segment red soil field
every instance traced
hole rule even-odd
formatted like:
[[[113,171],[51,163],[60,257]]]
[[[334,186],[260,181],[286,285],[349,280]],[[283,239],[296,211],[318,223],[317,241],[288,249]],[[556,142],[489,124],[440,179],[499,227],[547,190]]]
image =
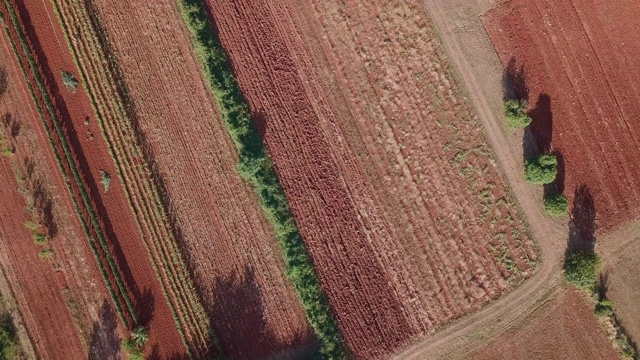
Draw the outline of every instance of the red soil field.
[[[315,338],[296,295],[284,274],[284,264],[271,229],[263,215],[254,192],[236,173],[237,155],[207,85],[202,81],[201,66],[192,49],[189,35],[173,1],[148,2],[100,1],[95,4],[121,68],[139,120],[140,129],[153,158],[151,162],[165,185],[171,214],[178,228],[205,307],[209,314],[224,355],[231,358],[264,358],[294,349],[304,350],[315,345]]]
[[[62,117],[62,121],[79,167],[83,173],[89,192],[111,246],[125,282],[128,286],[139,314],[140,323],[149,328],[149,341],[147,347],[147,355],[165,357],[185,355],[185,350],[155,274],[149,261],[147,253],[131,213],[121,185],[115,177],[116,171],[106,145],[99,137],[94,138],[88,134],[98,134],[99,130],[92,120],[88,125],[84,125],[85,118],[92,118],[92,110],[86,94],[79,88],[75,94],[64,90],[59,73],[62,69],[77,73],[58,23],[49,2],[29,2],[18,7],[21,20],[26,28],[27,35],[36,50],[37,60],[42,66],[50,93],[55,94],[54,103]],[[113,175],[109,191],[105,194],[98,186],[101,170]],[[58,169],[52,161],[48,166]]]
[[[498,340],[471,354],[468,354],[466,358],[475,360],[506,359],[521,360],[519,359],[538,360],[556,359],[561,354],[561,359],[619,359],[620,355],[614,348],[602,326],[594,316],[592,310],[578,292],[570,288],[561,293],[549,304],[519,329],[508,332]]]
[[[382,358],[415,337],[428,335],[448,322],[473,311],[504,293],[531,274],[536,256],[516,208],[501,179],[478,122],[459,92],[420,1],[400,1],[384,5],[361,1],[343,3],[320,1],[286,1],[274,2],[245,0],[233,2],[208,2],[223,43],[275,166],[300,230],[312,256],[322,284],[351,350],[358,359]]]
[[[515,0],[501,4],[485,15],[485,26],[505,67],[511,66],[518,72],[523,71],[524,80],[519,83],[518,96],[528,97],[533,121],[531,129],[540,150],[558,153],[562,158],[564,173],[558,184],[571,201],[578,186],[585,185],[593,196],[600,230],[605,232],[621,226],[640,214],[640,174],[638,160],[640,156],[640,123],[636,120],[640,115],[640,72],[636,71],[634,61],[640,51],[640,3],[632,0],[573,0],[569,1],[533,0]]]
[[[0,96],[0,114],[2,121],[4,144],[11,143],[15,150],[14,156],[0,158],[0,180],[3,184],[0,194],[4,204],[0,209],[0,262],[12,288],[18,307],[39,357],[45,359],[70,359],[89,352],[96,358],[112,358],[119,352],[119,339],[117,333],[117,319],[110,300],[68,196],[68,192],[60,175],[38,116],[26,88],[26,84],[4,35],[0,39],[0,71],[6,71],[8,85],[5,93]],[[50,217],[49,241],[55,256],[50,260],[40,259],[38,255],[40,248],[33,240],[33,234],[23,224],[32,218],[25,210],[26,199],[18,193],[22,185],[17,182],[16,167],[28,160],[32,167],[30,178],[40,178],[44,187],[41,191],[51,202],[47,211]]]

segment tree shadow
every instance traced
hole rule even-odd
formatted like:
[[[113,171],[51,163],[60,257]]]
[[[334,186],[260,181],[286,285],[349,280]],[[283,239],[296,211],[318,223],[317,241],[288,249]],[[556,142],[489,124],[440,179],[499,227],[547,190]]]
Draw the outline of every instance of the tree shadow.
[[[99,312],[99,319],[93,326],[89,351],[89,359],[93,360],[112,359],[119,359],[120,345],[120,339],[117,333],[117,318],[115,312],[108,300],[104,300]]]
[[[605,270],[600,271],[597,278],[596,282],[595,291],[598,297],[598,301],[600,302],[607,299],[607,293],[609,289],[609,273],[607,269],[603,269]]]
[[[8,75],[6,70],[4,67],[0,67],[0,99],[2,99],[6,93],[8,88]]]
[[[19,120],[14,117],[11,113],[5,113],[2,118],[2,122],[5,127],[9,132],[9,134],[12,138],[16,138],[19,134],[21,129],[21,124]]]
[[[214,286],[216,290],[216,300],[210,316],[215,320],[216,334],[219,338],[223,357],[231,359],[265,359],[274,358],[283,359],[288,358],[285,354],[293,349],[309,347],[314,354],[306,354],[305,358],[313,357],[318,350],[318,343],[312,331],[296,335],[293,339],[282,341],[267,322],[265,317],[262,291],[256,282],[254,269],[246,265],[241,275],[233,271],[229,276],[216,278]]]
[[[573,207],[571,210],[569,224],[569,237],[567,249],[567,254],[585,251],[593,252],[595,246],[596,220],[596,214],[593,197],[589,189],[586,185],[580,185],[575,189],[574,196]]]
[[[529,97],[529,89],[526,84],[524,66],[522,65],[518,68],[515,57],[511,57],[507,66],[504,70],[502,79],[503,95],[504,93],[503,101],[512,100],[521,100],[528,101]]]
[[[136,310],[138,314],[138,318],[139,322],[137,325],[146,327],[152,320],[155,309],[155,299],[151,290],[149,289],[145,289],[140,293],[138,289],[135,289],[134,294],[136,305]]]
[[[549,95],[545,93],[541,93],[538,97],[535,107],[527,112],[532,120],[529,126],[529,128],[535,138],[536,144],[540,153],[548,153],[551,149],[553,117],[551,106],[551,99]]]

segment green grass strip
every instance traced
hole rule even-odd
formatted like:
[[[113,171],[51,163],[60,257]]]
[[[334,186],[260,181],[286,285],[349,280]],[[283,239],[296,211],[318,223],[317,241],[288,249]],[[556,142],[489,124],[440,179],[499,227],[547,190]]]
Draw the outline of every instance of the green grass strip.
[[[321,354],[325,359],[348,359],[348,352],[336,321],[321,286],[311,258],[305,246],[287,202],[285,195],[260,137],[252,121],[250,111],[235,78],[227,57],[208,14],[203,0],[177,0],[179,10],[190,32],[194,48],[203,65],[203,71],[217,102],[228,131],[239,153],[239,162],[237,169],[241,176],[251,183],[260,201],[263,210],[274,231],[284,259],[286,274],[292,282],[306,313],[307,317],[321,344]]]
[[[68,164],[71,170],[74,179],[80,191],[83,202],[102,248],[105,253],[107,260],[125,304],[134,324],[138,322],[138,317],[132,302],[112,256],[100,227],[99,222],[92,207],[90,199],[84,186],[71,151],[68,144],[63,130],[41,76],[17,17],[12,5],[9,1],[4,0],[7,9],[13,26],[16,32],[28,63],[48,112],[52,118],[56,132],[59,137]],[[97,252],[86,223],[82,215],[70,184],[60,156],[56,150],[56,145],[36,97],[35,93],[29,84],[30,92],[41,116],[43,124],[58,163],[66,181],[77,212],[95,256]],[[26,70],[11,36],[5,28],[8,37],[13,47],[16,56],[21,66],[25,79],[28,79]],[[115,297],[115,292],[105,277],[111,296]],[[106,273],[98,257],[97,259],[104,277]],[[113,299],[117,308],[121,308],[116,298]],[[123,323],[128,324],[123,318]]]

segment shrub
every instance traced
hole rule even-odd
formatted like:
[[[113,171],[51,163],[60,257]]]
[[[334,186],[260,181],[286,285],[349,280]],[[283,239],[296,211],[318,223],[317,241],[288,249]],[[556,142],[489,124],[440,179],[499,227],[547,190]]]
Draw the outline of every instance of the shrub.
[[[45,245],[47,239],[45,234],[41,233],[38,233],[34,234],[34,241],[39,245]]]
[[[74,93],[77,91],[78,86],[78,82],[76,78],[71,72],[63,71],[62,72],[62,80],[63,84],[67,89],[69,92]]]
[[[144,327],[140,326],[141,327],[138,327],[132,331],[132,337],[131,337],[135,344],[140,348],[144,347],[148,340],[148,335],[147,331]]]
[[[9,157],[13,155],[14,155],[15,151],[13,147],[8,145],[2,145],[0,152],[1,152],[3,156]]]
[[[53,256],[53,251],[50,249],[42,249],[38,254],[41,259],[46,259],[44,260],[51,259]]]
[[[504,105],[507,122],[508,125],[513,128],[523,128],[527,126],[531,123],[532,119],[526,114],[525,110],[527,106],[526,101],[520,100],[507,100]]]
[[[596,282],[596,275],[599,267],[600,261],[597,255],[592,251],[583,251],[571,254],[565,259],[564,268],[565,276],[568,282],[579,288],[587,290],[594,290]]]
[[[106,172],[101,170],[100,172],[101,176],[101,182],[104,188],[105,193],[107,193],[109,189],[111,180],[111,178],[110,174]]]
[[[129,360],[142,360],[145,358],[144,357],[141,350],[136,344],[132,337],[127,339],[123,339],[121,343],[121,347],[126,356]]]
[[[557,158],[553,155],[545,154],[527,160],[525,164],[525,177],[527,181],[536,184],[547,184],[551,183],[555,180],[557,173]]]
[[[567,213],[569,203],[567,199],[564,195],[560,194],[556,194],[554,195],[550,195],[544,198],[545,211],[549,214],[555,216],[561,216]]]
[[[598,317],[608,316],[612,314],[612,305],[611,301],[607,299],[603,299],[597,303],[595,307],[594,312]]]
[[[16,332],[13,324],[10,317],[4,314],[0,315],[0,359],[21,359],[21,350],[16,338]]]
[[[40,226],[37,222],[33,221],[26,221],[24,224],[25,228],[26,228],[32,232],[33,232],[37,231]]]

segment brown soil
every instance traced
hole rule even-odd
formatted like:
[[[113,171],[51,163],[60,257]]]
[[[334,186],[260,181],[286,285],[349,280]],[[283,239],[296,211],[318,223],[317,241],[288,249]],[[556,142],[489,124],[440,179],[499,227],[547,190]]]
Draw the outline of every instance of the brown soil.
[[[470,359],[482,360],[497,359],[517,359],[542,360],[561,358],[566,359],[619,359],[620,357],[603,329],[594,316],[591,308],[576,290],[567,289],[561,293],[522,327],[504,334],[498,341],[488,344],[483,349],[466,355]]]
[[[382,358],[411,338],[432,333],[450,321],[477,309],[510,290],[512,286],[531,274],[531,261],[536,258],[514,205],[500,178],[480,127],[456,84],[430,27],[427,15],[418,1],[396,2],[387,6],[358,2],[343,6],[320,1],[307,3],[240,1],[235,3],[209,2],[224,45],[230,55],[240,86],[248,99],[305,241],[314,259],[322,283],[348,342],[357,358]]]
[[[115,325],[105,327],[104,324],[114,324],[116,316],[71,203],[44,132],[11,49],[2,34],[0,48],[3,60],[0,64],[0,69],[7,71],[8,86],[0,101],[0,113],[2,117],[3,144],[12,144],[15,150],[14,155],[0,159],[0,177],[3,184],[1,197],[4,205],[0,211],[0,263],[3,267],[21,318],[26,326],[31,340],[39,357],[45,359],[74,358],[89,351],[99,358],[115,359],[119,351],[119,331]],[[26,199],[34,194],[25,190],[24,183],[18,183],[16,177],[27,174],[17,172],[25,162],[30,163],[30,173],[26,180],[41,179],[43,186],[40,191],[50,202],[47,210],[50,216],[47,233],[54,255],[51,260],[40,259],[37,254],[41,248],[33,241],[33,233],[26,228],[24,223],[32,218],[26,210]],[[95,342],[96,338],[104,338],[102,342]]]
[[[166,188],[173,217],[215,331],[220,340],[224,356],[232,358],[257,358],[273,356],[290,348],[315,347],[315,339],[296,295],[284,274],[282,258],[270,227],[263,215],[253,190],[235,172],[237,156],[208,88],[202,80],[201,67],[191,48],[189,35],[173,2],[140,3],[94,1],[117,57],[134,104],[142,136],[152,157],[154,167]]]
[[[122,189],[115,176],[116,172],[106,145],[103,141],[84,136],[85,130],[84,120],[93,114],[86,95],[80,86],[75,94],[66,91],[61,81],[60,72],[63,70],[77,73],[54,13],[49,2],[31,2],[18,6],[19,14],[36,53],[44,75],[47,80],[48,91],[54,95],[55,105],[60,116],[77,163],[82,173],[103,229],[111,243],[112,251],[135,303],[141,324],[149,327],[148,355],[166,357],[184,355],[184,349],[171,314],[167,305],[132,216]],[[107,194],[99,183],[102,170],[112,175],[111,185]],[[94,121],[90,121],[89,130],[95,134],[100,133]],[[49,167],[58,169],[52,160]],[[62,332],[55,330],[58,336]]]
[[[547,0],[515,0],[501,4],[485,16],[485,24],[507,72],[513,72],[517,95],[528,99],[533,122],[530,127],[540,151],[556,152],[562,161],[557,186],[572,201],[580,185],[585,185],[593,196],[601,232],[606,232],[621,226],[640,214],[639,190],[640,176],[637,160],[640,156],[640,125],[636,120],[640,114],[640,96],[637,89],[640,85],[640,73],[632,70],[632,61],[640,51],[637,30],[640,26],[640,3],[632,0],[601,1],[597,0],[577,0],[560,2]]]

